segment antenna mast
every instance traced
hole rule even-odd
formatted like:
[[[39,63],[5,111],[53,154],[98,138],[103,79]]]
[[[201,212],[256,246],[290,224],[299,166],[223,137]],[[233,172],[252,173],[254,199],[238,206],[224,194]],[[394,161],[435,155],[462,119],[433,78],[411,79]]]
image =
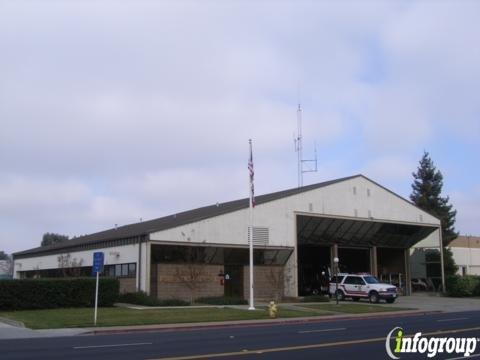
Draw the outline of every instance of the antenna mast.
[[[316,143],[314,151],[315,157],[316,158],[307,160],[303,159],[302,128],[302,108],[299,100],[297,111],[297,137],[294,136],[295,150],[297,152],[298,170],[297,168],[298,176],[298,187],[303,187],[303,174],[309,172],[317,172],[317,160]],[[311,166],[305,169],[303,165],[308,163],[313,163],[314,165],[313,167]]]

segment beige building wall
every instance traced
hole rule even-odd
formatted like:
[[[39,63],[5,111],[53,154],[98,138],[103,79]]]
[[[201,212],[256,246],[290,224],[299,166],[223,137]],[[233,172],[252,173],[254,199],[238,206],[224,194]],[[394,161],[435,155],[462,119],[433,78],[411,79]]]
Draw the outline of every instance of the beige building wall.
[[[156,294],[151,294],[161,299],[179,299],[187,301],[201,297],[224,296],[224,287],[220,282],[219,272],[224,270],[223,265],[171,264],[160,263],[156,264],[157,270],[157,289]],[[195,283],[192,289],[187,285]]]
[[[255,300],[278,301],[283,297],[284,291],[284,266],[254,266],[254,296]],[[244,283],[243,287],[244,293],[244,299],[249,299],[249,266],[244,266],[244,273],[243,277]]]
[[[449,248],[451,249],[455,263],[459,268],[457,272],[460,275],[480,275],[480,236],[460,236],[449,244]]]
[[[120,292],[121,293],[127,293],[136,292],[136,278],[119,278]]]

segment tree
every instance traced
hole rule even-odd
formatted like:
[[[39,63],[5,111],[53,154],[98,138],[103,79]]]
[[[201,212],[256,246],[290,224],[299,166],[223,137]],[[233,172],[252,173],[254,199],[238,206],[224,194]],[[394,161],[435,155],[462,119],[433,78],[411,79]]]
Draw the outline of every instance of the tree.
[[[205,255],[204,253],[205,249],[201,248],[186,247],[182,252],[184,262],[178,265],[175,269],[174,278],[175,276],[176,281],[180,283],[188,289],[190,294],[190,302],[192,305],[199,290],[204,287],[209,280],[205,270],[205,265],[202,261]]]
[[[81,276],[81,268],[83,264],[83,259],[77,260],[77,258],[72,258],[70,253],[66,254],[62,254],[57,257],[59,267],[62,271],[62,275],[65,277],[77,277]]]
[[[64,242],[69,240],[68,236],[55,233],[45,233],[42,238],[41,246],[46,246],[58,243]]]
[[[449,197],[442,197],[441,195],[443,184],[443,176],[440,171],[436,169],[433,162],[430,157],[428,152],[425,151],[422,158],[419,163],[419,166],[416,173],[412,173],[414,180],[412,187],[413,191],[409,198],[419,207],[437,217],[441,220],[441,224],[444,260],[444,271],[446,275],[454,275],[458,269],[454,261],[452,253],[446,246],[459,235],[454,228],[456,213],[449,201]]]
[[[444,271],[446,276],[451,276],[456,274],[458,270],[458,266],[455,263],[451,249],[445,246],[444,251]]]
[[[443,184],[443,175],[435,166],[429,155],[429,153],[425,151],[416,172],[412,173],[414,180],[412,187],[413,190],[409,198],[419,207],[437,217],[441,220],[443,247],[447,246],[451,241],[455,239],[458,235],[454,227],[457,210],[453,210],[453,206],[449,202],[449,196],[443,197],[441,195]]]
[[[5,276],[9,277],[12,275],[13,271],[13,261],[11,256],[7,254],[3,251],[0,251],[0,277]]]
[[[273,290],[272,294],[273,298],[274,301],[278,302],[282,299],[283,295],[284,283],[284,275],[283,268],[281,267],[270,267],[269,271],[266,275],[266,279],[271,286]]]

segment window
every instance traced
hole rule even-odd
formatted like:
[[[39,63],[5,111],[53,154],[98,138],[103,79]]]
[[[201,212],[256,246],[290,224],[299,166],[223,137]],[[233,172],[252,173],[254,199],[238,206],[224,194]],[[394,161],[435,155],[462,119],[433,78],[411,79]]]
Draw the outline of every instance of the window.
[[[354,276],[347,276],[347,277],[344,282],[344,284],[357,285],[363,285],[365,284],[362,278]]]
[[[130,263],[132,264],[128,264],[128,276],[131,277],[135,277],[136,275],[136,264],[134,263]]]
[[[121,276],[124,277],[128,276],[128,264],[122,264]]]
[[[106,266],[105,269],[105,275],[111,277],[115,277],[115,267],[113,266]]]
[[[374,284],[378,283],[378,281],[375,277],[371,276],[367,276],[363,278],[365,279],[364,280],[369,284]]]
[[[344,277],[345,276],[338,276],[338,284],[339,283],[341,283]],[[331,283],[335,283],[337,278],[337,277],[333,276],[330,281]]]
[[[127,263],[127,264],[105,265],[104,270],[104,275],[110,277],[135,277],[136,275],[136,263]]]

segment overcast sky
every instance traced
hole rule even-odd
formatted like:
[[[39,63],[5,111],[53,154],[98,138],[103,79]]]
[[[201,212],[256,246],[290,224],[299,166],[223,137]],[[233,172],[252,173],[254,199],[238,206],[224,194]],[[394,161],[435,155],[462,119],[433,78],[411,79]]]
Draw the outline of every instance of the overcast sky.
[[[462,233],[480,235],[480,169],[479,165],[480,107],[480,2],[476,1],[241,1],[42,1],[0,0],[0,250],[12,252],[38,246],[44,232],[56,232],[74,236],[161,216],[204,205],[248,196],[248,138],[253,138],[257,195],[297,186],[293,134],[296,130],[296,111],[299,87],[303,108],[305,157],[313,156],[313,143],[317,144],[319,172],[305,175],[305,184],[361,173],[406,197],[410,196],[412,176],[425,149],[444,175],[444,193],[458,211],[456,228]]]

